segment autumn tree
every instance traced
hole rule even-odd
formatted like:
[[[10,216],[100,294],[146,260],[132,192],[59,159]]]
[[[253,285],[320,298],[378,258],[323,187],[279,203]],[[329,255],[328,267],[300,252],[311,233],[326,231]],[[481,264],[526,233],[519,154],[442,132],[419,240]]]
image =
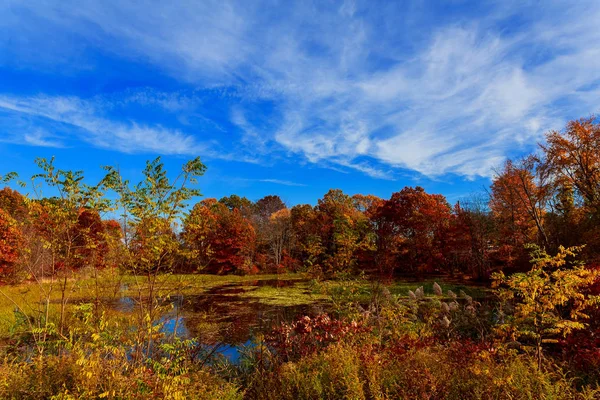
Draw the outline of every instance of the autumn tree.
[[[119,196],[118,202],[122,210],[126,233],[125,238],[130,254],[132,272],[148,275],[148,279],[153,280],[157,273],[168,271],[173,265],[179,246],[174,227],[182,216],[190,199],[201,195],[199,189],[190,186],[197,184],[197,178],[203,175],[206,168],[199,158],[191,160],[184,164],[179,174],[172,181],[168,176],[160,157],[152,161],[148,161],[143,171],[144,180],[131,188],[129,181],[123,179],[117,169],[112,167],[107,167],[108,175],[107,180],[108,186],[116,192]]]
[[[292,229],[291,220],[291,215],[290,210],[286,208],[283,208],[271,214],[267,230],[268,241],[271,252],[276,266],[282,266],[284,255],[289,252],[289,248],[291,240]]]
[[[215,262],[219,272],[240,272],[245,273],[254,272],[252,259],[253,255],[256,235],[254,230],[250,222],[239,209],[228,210],[221,207],[215,207],[214,211],[217,217],[217,229],[213,240],[215,253]]]
[[[15,190],[6,187],[0,191],[0,210],[2,223],[0,223],[3,237],[0,242],[4,244],[0,250],[0,264],[2,264],[0,275],[9,280],[19,280],[27,275],[23,269],[21,264],[27,256],[29,248],[27,239],[33,240],[31,233],[32,229],[28,229],[31,225],[29,218],[28,204],[24,196]]]
[[[183,226],[182,237],[185,248],[186,263],[192,266],[195,271],[201,271],[207,268],[213,259],[214,253],[214,236],[217,229],[217,216],[213,211],[216,201],[215,199],[207,199],[194,205],[189,214],[187,214],[183,222]]]
[[[42,171],[32,177],[33,188],[40,200],[38,206],[32,209],[38,230],[44,247],[50,250],[51,261],[49,271],[53,280],[55,275],[62,274],[60,281],[61,299],[61,305],[59,331],[62,335],[64,328],[65,309],[70,296],[67,292],[67,279],[70,272],[80,268],[85,264],[82,259],[86,254],[86,246],[91,244],[81,237],[89,234],[89,229],[95,227],[93,222],[86,228],[81,227],[79,217],[81,212],[86,209],[99,211],[109,209],[109,202],[104,196],[104,178],[94,185],[84,183],[83,171],[59,170],[54,163],[54,158],[47,160],[39,157],[35,162]],[[41,190],[43,184],[59,195],[52,198],[42,198]],[[98,218],[95,222],[100,226],[102,221]]]
[[[13,266],[13,279],[24,279],[28,277],[40,278],[51,275],[54,249],[47,242],[49,226],[46,225],[48,217],[44,199],[29,199],[11,188],[5,187],[0,193],[0,207],[14,219],[21,234],[21,248],[19,260]]]
[[[317,222],[319,226],[320,243],[325,249],[325,257],[322,262],[326,273],[333,273],[343,271],[351,271],[356,267],[358,252],[362,249],[374,248],[374,238],[369,229],[368,220],[363,213],[356,209],[353,199],[339,190],[331,190],[319,200],[315,209]]]
[[[235,209],[239,210],[246,218],[250,218],[255,212],[255,205],[252,201],[245,197],[241,197],[235,194],[231,194],[233,195],[222,197],[218,202],[224,205],[231,211]]]
[[[390,272],[398,267],[405,271],[429,271],[440,267],[445,263],[444,244],[449,223],[452,217],[451,209],[444,196],[426,193],[424,189],[420,187],[413,188],[407,187],[402,190],[393,194],[379,209],[377,218],[380,222],[379,234],[385,236],[378,241],[386,243],[385,247],[381,247],[377,251],[392,251],[393,259],[388,259]]]
[[[534,347],[539,369],[543,360],[543,347],[549,343],[553,343],[575,330],[583,329],[590,318],[589,309],[600,304],[600,297],[587,294],[586,289],[596,282],[600,274],[600,270],[587,268],[576,259],[582,247],[565,248],[561,246],[556,256],[551,256],[537,246],[529,246],[531,250],[533,268],[525,273],[517,273],[506,277],[502,272],[494,275],[496,287],[500,287],[498,294],[505,304],[511,306],[507,313],[507,318],[499,328],[503,332],[513,334],[519,339],[531,341]]]
[[[262,219],[267,220],[275,213],[281,210],[286,208],[286,206],[279,196],[275,195],[268,195],[258,200],[255,204],[255,214]]]
[[[386,202],[378,196],[370,195],[354,194],[352,198],[354,204],[354,208],[361,214],[361,229],[365,234],[369,235],[370,241],[369,246],[362,246],[357,253],[357,261],[361,270],[366,271],[378,270],[381,274],[382,268],[385,264],[385,260],[378,259],[378,256],[385,255],[385,251],[376,251],[384,247],[385,243],[379,240],[382,236],[380,231],[383,222],[378,217],[378,209]]]
[[[53,159],[39,158],[35,161],[40,171],[32,177],[32,190],[36,198],[32,199],[25,198],[8,189],[3,190],[0,196],[0,205],[8,210],[2,212],[13,215],[10,225],[14,226],[16,220],[20,234],[19,273],[24,274],[38,284],[40,298],[35,305],[31,305],[31,313],[22,309],[18,310],[26,317],[31,329],[31,333],[37,342],[42,342],[51,335],[63,336],[65,324],[65,311],[70,295],[68,278],[74,270],[86,265],[86,257],[92,245],[83,237],[90,233],[90,229],[101,229],[102,223],[100,218],[88,220],[87,226],[80,225],[80,217],[82,210],[102,210],[107,208],[109,203],[103,196],[104,179],[95,185],[84,184],[83,172],[79,171],[64,170],[56,167]],[[60,293],[60,308],[58,325],[49,319],[51,293],[58,289]],[[55,197],[44,197],[42,192],[48,188]],[[50,278],[48,284],[42,284],[41,279],[46,277]],[[38,346],[38,351],[43,352],[43,346]],[[14,254],[6,253],[13,259]]]
[[[126,258],[127,250],[124,245],[123,240],[123,230],[121,224],[115,219],[102,220],[103,227],[101,232],[103,232],[100,251],[104,252],[102,256],[103,266],[109,268],[116,268],[120,267]]]
[[[321,259],[326,250],[323,245],[320,233],[320,228],[315,209],[311,206],[307,204],[293,206],[290,211],[294,244],[294,255],[301,263],[307,269],[320,268]]]
[[[144,179],[133,187],[128,180],[124,179],[116,167],[107,167],[106,186],[114,191],[118,197],[116,201],[122,213],[127,266],[134,276],[138,302],[137,315],[140,328],[136,332],[137,337],[135,355],[138,360],[152,353],[155,334],[160,327],[156,322],[161,312],[161,296],[165,295],[162,274],[170,272],[181,248],[174,228],[183,216],[190,200],[201,195],[200,190],[195,187],[198,178],[204,174],[206,167],[198,157],[185,163],[175,178],[170,179],[160,157],[148,162],[143,171]]]
[[[509,160],[504,164],[504,168],[494,178],[491,188],[490,207],[498,227],[498,242],[500,246],[501,259],[509,266],[526,264],[526,253],[523,246],[528,243],[536,243],[547,248],[550,244],[546,231],[545,216],[549,199],[549,187],[540,177],[536,176],[535,165],[536,161],[533,157],[529,157],[516,164]]]
[[[551,180],[554,191],[553,214],[550,219],[550,225],[554,235],[554,241],[559,244],[587,244],[584,250],[588,259],[598,259],[600,251],[600,229],[598,228],[600,220],[600,124],[594,116],[569,122],[563,131],[551,131],[546,136],[546,143],[541,145],[544,154],[541,172]]]
[[[270,216],[282,210],[287,208],[279,196],[273,195],[268,195],[258,200],[254,205],[252,214],[249,218],[254,228],[256,235],[256,255],[255,260],[263,269],[279,266],[282,256],[279,252],[273,253],[273,241],[278,236],[277,232],[281,233],[281,229],[280,219],[272,220]],[[289,240],[286,240],[286,249],[289,248]]]
[[[0,208],[7,212],[13,218],[18,221],[24,221],[28,216],[28,211],[27,202],[24,196],[17,191],[12,189],[8,187],[4,187],[0,192]]]
[[[472,236],[469,222],[471,222],[469,213],[462,209],[460,202],[454,205],[448,227],[446,231],[446,239],[444,242],[445,248],[441,250],[445,256],[443,266],[446,272],[453,274],[457,272],[462,273],[466,273],[475,270],[472,264]],[[477,278],[481,277],[477,274],[474,274]]]
[[[85,208],[78,211],[77,223],[74,228],[74,237],[75,251],[80,262],[80,266],[88,266],[96,268],[103,268],[107,266],[106,257],[110,250],[109,246],[119,246],[115,239],[121,238],[120,226],[115,227],[113,223],[103,221],[100,214],[97,210]]]
[[[545,216],[545,224],[552,250],[557,249],[559,245],[570,246],[580,245],[584,243],[588,244],[583,252],[595,251],[594,245],[595,241],[589,235],[594,229],[590,229],[591,219],[585,209],[578,201],[575,191],[568,180],[558,179],[552,183],[551,194],[548,211]]]
[[[403,240],[397,231],[393,221],[386,207],[388,201],[372,196],[354,196],[355,200],[355,207],[363,212],[369,222],[370,229],[374,236],[375,242],[374,248],[369,257],[381,276],[387,275],[391,277],[397,264],[397,252]]]
[[[249,220],[236,208],[230,209],[224,204],[213,199],[207,199],[195,205],[189,215],[184,219],[183,236],[187,247],[193,251],[193,256],[197,265],[210,271],[218,273],[237,272],[249,273],[253,271],[253,255],[255,240],[255,232]]]
[[[0,208],[0,281],[5,280],[11,280],[14,271],[14,267],[18,260],[19,256],[19,249],[22,242],[21,233],[18,228],[16,220],[9,215],[9,213]]]
[[[490,255],[491,245],[495,230],[494,221],[487,207],[488,200],[480,196],[474,195],[456,204],[453,210],[453,218],[450,225],[449,232],[448,250],[449,262],[456,262],[455,267],[470,274],[477,279],[486,280],[490,277],[491,265],[491,259]]]
[[[569,183],[571,187],[575,189],[577,195],[583,199],[584,203],[596,216],[600,215],[600,125],[595,117],[591,117],[569,122],[563,132],[557,131],[551,131],[546,136],[546,144],[540,145],[545,155],[544,165],[546,172]]]

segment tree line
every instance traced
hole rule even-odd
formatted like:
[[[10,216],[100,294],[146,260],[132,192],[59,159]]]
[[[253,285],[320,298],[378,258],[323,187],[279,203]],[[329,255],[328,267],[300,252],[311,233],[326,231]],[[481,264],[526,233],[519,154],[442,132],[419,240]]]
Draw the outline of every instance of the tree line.
[[[95,185],[84,184],[83,173],[57,169],[53,160],[36,160],[41,172],[32,178],[32,196],[25,196],[6,186],[0,193],[0,280],[13,281],[54,275],[63,270],[118,267],[137,273],[177,272],[246,273],[304,270],[327,276],[364,271],[389,276],[400,273],[441,273],[466,274],[485,281],[494,270],[520,271],[530,268],[526,244],[533,243],[553,254],[561,246],[585,245],[583,256],[589,265],[597,262],[600,250],[600,123],[593,117],[570,121],[562,131],[550,131],[536,153],[517,160],[509,160],[495,173],[489,192],[463,199],[452,206],[443,195],[427,193],[422,187],[406,187],[385,199],[370,195],[348,195],[337,189],[330,190],[313,206],[305,204],[288,207],[277,195],[269,195],[254,202],[234,194],[220,199],[204,199],[191,206],[191,201],[201,195],[197,189],[191,189],[206,168],[198,158],[185,164],[176,179],[169,178],[159,158],[146,164],[143,181],[134,185],[123,179],[117,168],[107,167],[105,177]],[[43,197],[40,187],[51,187],[57,197]],[[7,182],[15,177],[13,173],[1,178]]]

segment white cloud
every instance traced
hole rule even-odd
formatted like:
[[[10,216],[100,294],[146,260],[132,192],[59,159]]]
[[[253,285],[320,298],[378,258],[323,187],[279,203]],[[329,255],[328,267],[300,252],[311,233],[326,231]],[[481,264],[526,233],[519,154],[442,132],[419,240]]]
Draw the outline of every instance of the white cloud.
[[[42,147],[64,148],[65,144],[60,140],[61,138],[57,135],[40,128],[34,128],[32,129],[25,124],[21,124],[22,130],[18,132],[6,133],[0,137],[0,142]]]
[[[209,151],[206,145],[198,143],[195,137],[183,133],[179,131],[156,126],[148,126],[133,122],[115,122],[103,116],[101,107],[92,102],[73,97],[51,97],[47,96],[19,97],[0,96],[0,109],[11,111],[18,114],[36,118],[43,118],[75,128],[75,133],[80,139],[99,147],[130,153],[149,152],[160,154],[205,154]],[[58,143],[46,140],[39,131],[25,135],[25,142],[45,146]]]
[[[28,144],[33,146],[61,148],[65,146],[58,140],[56,140],[55,135],[49,133],[41,129],[37,129],[31,132],[23,134],[23,141]]]
[[[388,139],[380,140],[377,144],[376,156],[383,161],[393,165],[400,166],[414,170],[430,170],[426,165],[438,158],[438,156],[448,151],[454,146],[451,140],[425,131],[406,131]]]
[[[472,3],[472,10],[447,16],[432,3],[425,7],[347,0],[332,7],[323,2],[217,1],[195,2],[185,0],[151,5],[125,0],[110,4],[89,1],[52,4],[10,3],[0,33],[21,31],[23,40],[34,38],[44,44],[51,36],[55,42],[68,43],[69,37],[128,59],[151,63],[179,80],[200,87],[235,87],[238,103],[233,106],[229,121],[243,132],[235,148],[247,161],[281,148],[286,152],[299,154],[311,162],[356,169],[375,177],[390,178],[398,166],[431,176],[453,173],[467,177],[486,176],[507,156],[532,149],[547,129],[560,129],[567,119],[599,111],[598,86],[600,79],[600,3],[594,0],[577,2],[547,1],[542,8],[535,2]],[[89,133],[85,140],[104,147],[178,154],[207,150],[195,137],[173,129],[132,122],[117,122],[105,119],[94,104],[71,97],[0,98],[5,108],[77,126]],[[140,95],[135,101],[149,101],[173,112],[196,107],[193,97]],[[246,106],[262,101],[271,103],[273,111],[264,116],[270,123],[257,125],[260,115],[249,120]],[[72,59],[79,50],[66,46],[49,54],[41,51],[39,57]],[[37,15],[36,25],[26,24],[19,9]]]
[[[241,108],[236,107],[232,110],[230,119],[233,124],[242,130],[241,140],[242,144],[252,148],[253,151],[257,153],[261,153],[265,152],[267,138],[259,132],[257,128],[248,121],[244,112]]]
[[[308,185],[304,184],[303,184],[286,180],[274,179],[258,179],[258,181],[268,183],[279,184],[277,185],[291,186],[304,187]]]

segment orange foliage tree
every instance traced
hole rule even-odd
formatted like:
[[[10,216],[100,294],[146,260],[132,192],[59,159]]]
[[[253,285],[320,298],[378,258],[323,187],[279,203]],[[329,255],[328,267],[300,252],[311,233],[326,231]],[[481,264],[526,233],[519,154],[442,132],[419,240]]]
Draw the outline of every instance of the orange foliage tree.
[[[536,178],[536,172],[534,166],[535,160],[531,157],[516,164],[510,160],[506,161],[503,169],[493,180],[491,189],[490,207],[498,228],[499,239],[501,260],[510,266],[517,265],[528,265],[527,255],[524,246],[528,243],[537,243],[548,248],[549,242],[545,227],[545,217],[549,191],[547,185]]]
[[[274,259],[275,265],[279,267],[283,265],[284,256],[289,253],[289,249],[291,238],[291,215],[290,210],[286,208],[281,209],[272,213],[269,219],[269,223],[267,231],[269,246]]]
[[[0,192],[0,209],[2,209],[18,221],[24,221],[28,216],[28,209],[26,201],[24,196],[17,191],[13,190],[8,187],[4,187]]]
[[[115,249],[112,247],[120,247],[120,240],[122,236],[120,224],[113,220],[103,221],[97,210],[83,208],[78,212],[77,224],[73,227],[74,247],[78,260],[78,267],[87,266],[98,268],[102,268],[107,267],[107,258]],[[111,266],[114,266],[114,259]]]
[[[319,230],[319,223],[317,219],[317,214],[314,208],[307,204],[294,206],[290,211],[293,234],[294,245],[295,243],[293,254],[305,268],[311,269],[320,267],[321,258],[325,251]]]
[[[546,136],[546,144],[540,145],[545,155],[545,169],[556,177],[561,178],[569,182],[572,187],[576,189],[578,195],[581,196],[586,206],[590,208],[594,214],[600,215],[600,124],[595,117],[568,122],[565,132],[551,131]]]
[[[546,144],[541,145],[544,155],[542,172],[552,180],[555,191],[554,210],[551,221],[551,227],[555,236],[556,245],[561,244],[573,245],[586,244],[584,252],[587,260],[600,261],[600,178],[600,123],[594,116],[569,122],[564,131],[551,131],[546,136]]]
[[[369,227],[369,222],[365,215],[356,208],[354,200],[340,190],[330,190],[318,203],[315,209],[317,225],[319,229],[320,242],[325,250],[322,265],[325,273],[348,272],[357,267],[358,256],[361,251],[374,249],[375,239]]]

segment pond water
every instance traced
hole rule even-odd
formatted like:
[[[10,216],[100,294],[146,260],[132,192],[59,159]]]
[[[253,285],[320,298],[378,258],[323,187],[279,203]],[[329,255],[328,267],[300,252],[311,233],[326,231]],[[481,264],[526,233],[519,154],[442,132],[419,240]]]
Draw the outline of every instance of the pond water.
[[[201,294],[189,294],[170,297],[171,307],[160,317],[164,332],[184,338],[193,338],[208,346],[218,346],[218,352],[235,362],[239,357],[239,352],[242,347],[251,344],[254,335],[267,333],[283,322],[290,322],[304,315],[314,316],[324,311],[326,305],[322,302],[297,305],[283,305],[270,303],[259,296],[249,296],[248,294],[262,287],[275,288],[275,292],[280,296],[293,296],[299,292],[294,286],[305,282],[300,280],[258,280],[244,283],[230,283],[214,287]],[[122,297],[105,305],[122,312],[135,312],[137,301],[130,297]]]

